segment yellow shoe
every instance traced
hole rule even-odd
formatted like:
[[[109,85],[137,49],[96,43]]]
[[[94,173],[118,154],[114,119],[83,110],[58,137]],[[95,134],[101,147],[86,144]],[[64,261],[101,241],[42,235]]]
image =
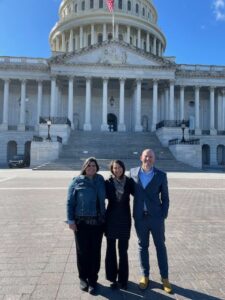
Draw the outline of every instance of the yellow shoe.
[[[166,278],[162,278],[161,281],[162,281],[163,289],[166,293],[172,293],[172,288],[171,284],[170,284],[168,279]]]
[[[142,277],[141,278],[139,282],[139,288],[143,290],[147,288],[149,283],[149,278],[144,276]]]

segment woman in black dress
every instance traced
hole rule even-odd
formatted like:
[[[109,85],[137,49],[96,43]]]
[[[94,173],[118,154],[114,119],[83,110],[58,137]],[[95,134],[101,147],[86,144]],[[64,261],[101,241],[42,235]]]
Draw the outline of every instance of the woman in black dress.
[[[110,165],[111,177],[106,182],[106,197],[108,200],[108,204],[106,212],[106,224],[105,233],[107,240],[107,246],[105,262],[106,274],[106,279],[110,281],[112,288],[117,288],[119,283],[119,285],[122,289],[127,289],[128,277],[129,277],[128,254],[128,247],[130,235],[131,225],[130,198],[130,194],[133,194],[133,180],[125,175],[125,167],[123,162],[119,160],[113,160]],[[117,261],[116,242],[118,241],[119,264]]]

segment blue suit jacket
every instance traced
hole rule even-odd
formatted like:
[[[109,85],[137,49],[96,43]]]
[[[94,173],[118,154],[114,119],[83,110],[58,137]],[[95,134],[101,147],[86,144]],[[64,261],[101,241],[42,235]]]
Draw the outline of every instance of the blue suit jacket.
[[[169,200],[168,187],[167,178],[167,174],[154,167],[153,169],[154,175],[150,183],[144,189],[141,182],[139,176],[140,167],[130,169],[130,177],[134,179],[135,185],[134,195],[133,216],[136,221],[143,217],[144,203],[145,202],[149,215],[154,218],[166,218],[168,214],[169,204]]]

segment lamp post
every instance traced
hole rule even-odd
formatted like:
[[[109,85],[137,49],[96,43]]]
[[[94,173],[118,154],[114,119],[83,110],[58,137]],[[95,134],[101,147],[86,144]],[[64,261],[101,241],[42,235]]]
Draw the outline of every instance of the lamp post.
[[[52,123],[49,117],[49,120],[47,120],[48,131],[47,140],[51,141],[50,132],[50,128]]]
[[[184,143],[185,142],[184,133],[186,126],[184,119],[181,124],[182,134],[181,144],[182,143]]]

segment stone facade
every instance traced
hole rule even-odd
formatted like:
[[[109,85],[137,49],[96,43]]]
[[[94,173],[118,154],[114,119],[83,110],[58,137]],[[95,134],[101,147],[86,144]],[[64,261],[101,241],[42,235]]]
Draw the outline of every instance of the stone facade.
[[[52,51],[52,57],[45,59],[10,57],[0,57],[0,130],[2,153],[0,157],[0,163],[4,163],[13,152],[23,153],[23,146],[27,139],[31,141],[33,135],[46,137],[48,128],[46,121],[51,120],[51,134],[62,136],[63,144],[67,142],[71,130],[100,131],[154,131],[166,147],[170,139],[181,138],[181,124],[184,119],[186,123],[185,139],[198,138],[201,149],[203,163],[214,166],[225,164],[225,66],[189,65],[177,65],[173,57],[164,57],[166,39],[157,24],[157,12],[152,2],[144,0],[115,1],[114,18],[114,27],[112,23],[112,16],[107,9],[105,1],[89,0],[80,1],[63,0],[59,9],[59,20],[51,31],[49,39]],[[14,140],[18,149],[11,145]],[[213,151],[209,151],[213,140]],[[24,137],[17,142],[18,136]]]

